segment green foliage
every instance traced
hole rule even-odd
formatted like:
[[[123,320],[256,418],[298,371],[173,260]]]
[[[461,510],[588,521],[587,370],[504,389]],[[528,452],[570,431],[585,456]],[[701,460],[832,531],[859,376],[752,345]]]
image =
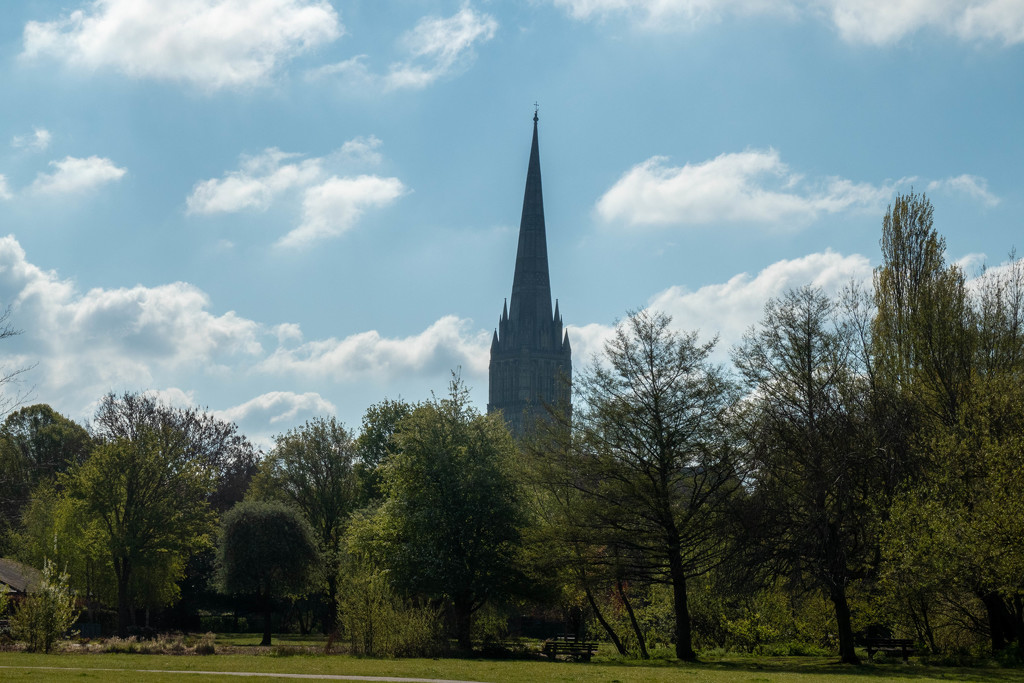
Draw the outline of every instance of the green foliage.
[[[362,420],[362,430],[355,444],[358,457],[357,470],[360,482],[360,500],[362,507],[379,501],[383,495],[382,486],[382,468],[390,455],[398,449],[396,436],[399,425],[413,410],[413,406],[401,400],[386,399],[367,408]]]
[[[10,621],[14,637],[25,642],[29,651],[49,652],[55,640],[63,635],[74,623],[77,618],[76,599],[68,584],[68,576],[64,573],[60,573],[52,562],[46,561],[43,567],[42,580],[17,607]]]
[[[739,412],[738,431],[746,445],[753,490],[748,521],[755,540],[755,561],[788,576],[796,576],[824,592],[834,605],[842,661],[857,663],[847,592],[851,582],[870,573],[876,555],[879,523],[877,503],[891,484],[892,466],[878,442],[875,426],[871,419],[872,388],[857,353],[854,326],[844,318],[844,311],[820,290],[804,286],[766,303],[763,321],[747,333],[732,355],[751,395]]]
[[[266,501],[243,501],[231,509],[223,517],[218,549],[219,587],[225,594],[244,594],[273,595],[300,594],[308,588],[318,560],[317,547],[315,536],[307,521],[295,508],[283,503]]]
[[[25,407],[7,416],[0,430],[0,551],[3,551],[4,540],[13,530],[12,526],[33,499],[32,490],[47,482],[53,482],[56,476],[84,460],[92,446],[91,438],[84,428],[54,411],[49,405],[39,404]],[[15,542],[8,544],[17,549],[21,545]]]
[[[715,567],[730,551],[727,509],[740,489],[734,454],[725,438],[726,413],[734,395],[730,380],[708,360],[716,341],[700,344],[695,333],[679,333],[671,329],[671,317],[642,310],[619,325],[604,352],[576,381],[580,398],[572,418],[571,442],[555,448],[542,483],[550,501],[559,506],[581,560],[598,568],[607,584],[664,582],[672,586],[676,652],[679,659],[695,659],[687,601],[687,581]]]
[[[299,510],[310,524],[318,540],[322,562],[322,575],[326,585],[328,610],[324,620],[327,632],[333,630],[336,604],[338,570],[340,565],[340,549],[345,527],[359,497],[359,483],[355,465],[355,446],[351,434],[333,418],[317,418],[307,422],[303,427],[291,430],[276,437],[274,448],[261,465],[248,494],[249,498],[285,501]]]
[[[99,446],[85,463],[60,479],[82,520],[96,523],[89,528],[103,548],[116,580],[120,631],[128,626],[128,607],[136,600],[163,604],[177,598],[177,582],[182,576],[185,560],[193,553],[209,545],[215,517],[209,509],[207,498],[214,486],[214,472],[204,462],[187,459],[187,443],[183,433],[166,427],[158,431],[140,427],[133,438],[122,437]]]
[[[320,562],[315,535],[305,517],[295,508],[279,501],[249,501],[239,503],[224,515],[217,551],[218,577],[219,589],[226,594],[251,594],[259,597],[264,613],[264,637],[261,645],[271,645],[270,622],[272,598],[290,594],[300,594],[308,589]]]
[[[470,647],[470,614],[487,601],[510,593],[520,578],[517,560],[523,516],[521,497],[514,473],[515,444],[498,415],[481,416],[470,406],[467,391],[457,379],[451,383],[449,397],[420,404],[400,423],[397,435],[398,450],[389,457],[383,474],[387,497],[374,522],[380,534],[376,549],[370,547],[371,556],[390,571],[389,578],[401,592],[446,602],[453,609],[460,646]]]
[[[352,654],[394,657],[431,657],[441,653],[445,644],[442,615],[439,609],[428,605],[420,606],[400,597],[391,586],[383,570],[353,559],[345,568],[340,587],[339,616],[345,637],[349,640]]]

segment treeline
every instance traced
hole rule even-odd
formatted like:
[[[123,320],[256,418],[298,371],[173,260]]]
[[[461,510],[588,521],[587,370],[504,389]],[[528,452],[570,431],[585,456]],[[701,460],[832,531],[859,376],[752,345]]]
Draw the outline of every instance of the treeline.
[[[855,642],[865,636],[904,636],[933,653],[1024,653],[1024,262],[1018,259],[970,278],[948,261],[925,196],[898,196],[882,221],[882,259],[869,290],[853,284],[834,297],[809,284],[768,302],[762,318],[731,351],[731,368],[712,362],[715,343],[675,329],[666,315],[640,310],[620,323],[602,353],[574,378],[573,413],[553,414],[517,444],[498,417],[476,413],[457,377],[446,395],[417,404],[386,400],[367,409],[358,436],[333,419],[315,419],[278,436],[270,452],[262,456],[235,428],[203,412],[168,407],[144,395],[106,396],[88,430],[40,405],[10,414],[0,430],[0,502],[4,517],[4,552],[40,568],[49,559],[65,572],[87,610],[116,605],[122,634],[154,610],[171,626],[183,627],[200,608],[262,613],[269,645],[273,609],[289,605],[301,629],[320,628],[359,654],[428,654],[505,636],[510,616],[543,617],[606,637],[621,653],[647,657],[652,646],[671,645],[679,659],[694,660],[698,649],[722,648],[774,653],[837,651],[844,662],[856,662]]]

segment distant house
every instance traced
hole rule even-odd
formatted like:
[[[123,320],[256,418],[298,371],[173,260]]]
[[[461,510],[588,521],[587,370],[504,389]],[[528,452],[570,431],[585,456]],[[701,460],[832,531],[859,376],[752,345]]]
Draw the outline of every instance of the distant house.
[[[8,558],[0,558],[0,587],[5,587],[11,597],[24,597],[29,591],[40,583],[42,579],[42,573],[37,569]]]

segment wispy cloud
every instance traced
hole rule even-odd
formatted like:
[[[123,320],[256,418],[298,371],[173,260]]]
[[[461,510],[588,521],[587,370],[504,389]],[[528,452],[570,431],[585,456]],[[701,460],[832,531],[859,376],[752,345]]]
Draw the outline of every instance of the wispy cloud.
[[[332,177],[322,183],[307,189],[303,201],[303,219],[301,224],[278,241],[277,245],[283,247],[304,247],[323,239],[337,236],[351,229],[366,209],[387,206],[407,191],[399,178],[362,175],[355,177]]]
[[[301,218],[296,226],[276,243],[283,247],[303,247],[320,240],[337,236],[352,228],[367,209],[386,206],[406,192],[407,188],[398,178],[364,174],[341,175],[329,173],[328,169],[335,169],[374,166],[383,161],[379,149],[382,144],[378,137],[356,137],[347,142],[337,151],[327,156],[303,159],[301,155],[270,148],[255,156],[243,155],[239,169],[227,172],[223,177],[200,181],[186,200],[187,212],[191,214],[231,213],[246,210],[266,210],[283,195],[294,193],[301,196]]]
[[[188,212],[198,214],[229,213],[247,209],[266,210],[277,196],[291,188],[309,185],[319,179],[323,175],[322,159],[317,158],[301,160],[299,154],[283,152],[276,148],[269,148],[261,154],[253,156],[242,155],[240,170],[227,172],[222,179],[210,179],[197,183],[186,202]],[[293,163],[282,163],[292,159]]]
[[[398,42],[409,58],[395,63],[383,74],[374,73],[367,65],[368,56],[359,55],[342,62],[323,66],[310,73],[313,78],[335,77],[353,88],[367,87],[389,91],[404,89],[422,89],[442,78],[459,72],[468,67],[475,57],[475,47],[492,39],[499,25],[491,15],[477,12],[467,5],[450,18],[426,17],[420,20],[414,28],[403,35]]]
[[[624,20],[644,30],[664,31],[693,30],[701,25],[731,17],[772,14],[817,21],[825,18],[844,41],[880,46],[892,44],[920,31],[931,30],[968,42],[995,42],[1010,46],[1024,42],[1024,4],[1010,0],[661,0],[550,0],[564,9],[573,17],[580,20]]]
[[[35,127],[32,134],[13,136],[11,143],[12,147],[19,149],[28,149],[34,151],[43,151],[48,148],[52,140],[52,134],[47,130],[43,128]]]
[[[778,151],[770,149],[724,154],[702,163],[672,166],[666,157],[653,157],[628,170],[597,202],[597,213],[605,222],[620,222],[631,226],[696,225],[719,223],[746,223],[793,227],[802,227],[824,213],[835,213],[848,210],[877,210],[891,194],[892,186],[876,186],[833,177],[810,183],[782,162]]]
[[[49,162],[56,169],[51,173],[40,173],[32,184],[32,191],[41,194],[60,194],[85,192],[104,184],[118,180],[125,175],[126,169],[117,167],[110,159],[96,156],[81,158],[67,156],[63,160]]]
[[[2,174],[0,174],[0,200],[10,200],[13,196],[9,188],[6,177]]]
[[[927,190],[931,192],[941,191],[961,193],[981,202],[985,205],[991,207],[998,205],[1002,200],[988,190],[987,180],[981,177],[967,174],[931,182],[927,186]]]
[[[310,49],[338,38],[344,32],[335,10],[327,0],[196,0],[178,1],[156,0],[95,0],[55,21],[29,21],[24,28],[22,58],[32,60],[49,56],[70,66],[91,69],[111,68],[133,77],[188,82],[209,90],[266,83],[281,64]]]

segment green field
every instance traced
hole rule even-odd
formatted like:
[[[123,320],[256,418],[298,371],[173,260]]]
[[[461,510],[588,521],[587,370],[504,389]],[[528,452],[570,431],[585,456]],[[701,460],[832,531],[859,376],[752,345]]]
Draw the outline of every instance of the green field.
[[[0,653],[0,681],[226,681],[253,680],[221,675],[214,672],[250,672],[263,674],[268,680],[276,678],[275,674],[299,674],[319,676],[364,676],[405,677],[469,681],[552,682],[656,682],[723,683],[849,682],[866,680],[919,682],[932,681],[1024,681],[1024,669],[935,667],[916,664],[890,663],[857,667],[835,664],[832,659],[816,657],[730,657],[688,666],[666,660],[648,664],[612,661],[588,663],[528,661],[499,661],[464,659],[373,659],[334,655],[257,655],[225,654],[195,656],[114,654],[62,654],[46,655],[11,652]],[[175,672],[207,672],[185,674]]]

